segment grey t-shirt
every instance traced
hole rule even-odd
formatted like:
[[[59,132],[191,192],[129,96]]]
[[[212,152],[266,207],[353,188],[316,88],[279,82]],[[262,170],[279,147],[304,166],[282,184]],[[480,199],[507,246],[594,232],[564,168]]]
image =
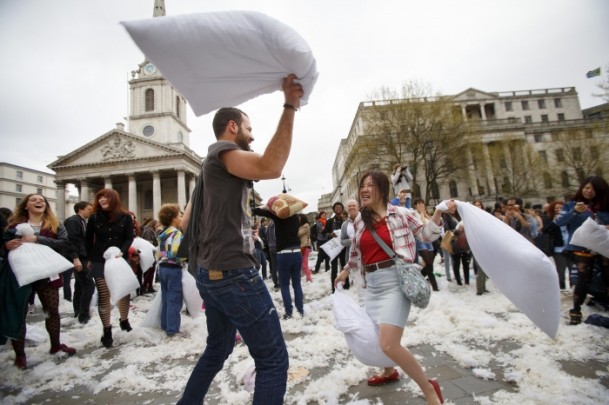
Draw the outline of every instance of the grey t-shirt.
[[[209,146],[208,153],[203,163],[202,172],[204,186],[203,201],[203,209],[199,219],[198,255],[197,260],[198,265],[210,270],[231,270],[254,267],[256,263],[254,256],[254,243],[252,235],[252,227],[253,221],[250,209],[251,192],[247,187],[247,180],[235,176],[229,173],[220,158],[222,152],[240,149],[238,145],[227,141],[219,141]]]

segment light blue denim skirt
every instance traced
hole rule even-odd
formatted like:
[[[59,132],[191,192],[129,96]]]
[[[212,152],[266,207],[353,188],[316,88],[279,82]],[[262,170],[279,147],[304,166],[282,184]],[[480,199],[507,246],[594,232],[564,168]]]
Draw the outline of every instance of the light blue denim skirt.
[[[367,313],[376,324],[389,324],[403,328],[406,326],[410,310],[411,304],[401,290],[399,278],[396,267],[393,266],[388,268],[378,270],[374,272],[365,274],[367,285],[365,299],[365,308]]]

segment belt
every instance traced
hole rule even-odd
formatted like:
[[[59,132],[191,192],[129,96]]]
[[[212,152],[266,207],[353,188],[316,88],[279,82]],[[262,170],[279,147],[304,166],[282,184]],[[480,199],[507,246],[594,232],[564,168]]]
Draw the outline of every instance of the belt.
[[[389,259],[384,261],[383,261],[366,265],[363,266],[366,273],[367,272],[373,272],[380,269],[392,267],[395,264],[393,259]]]
[[[276,253],[279,254],[292,253],[301,252],[300,248],[295,248],[291,249],[284,249]]]

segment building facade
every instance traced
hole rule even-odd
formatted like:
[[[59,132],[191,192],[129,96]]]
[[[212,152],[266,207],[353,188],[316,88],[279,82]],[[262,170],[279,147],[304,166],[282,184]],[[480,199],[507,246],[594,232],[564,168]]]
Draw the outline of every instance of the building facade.
[[[572,187],[574,178],[581,178],[586,169],[585,163],[578,168],[576,163],[567,161],[576,148],[569,137],[576,133],[590,139],[583,144],[591,145],[584,152],[598,160],[609,161],[607,154],[608,136],[607,119],[600,116],[595,108],[596,117],[585,115],[581,108],[575,87],[548,89],[501,92],[486,92],[471,88],[452,96],[447,96],[477,134],[478,144],[459,158],[468,161],[467,173],[441,179],[437,185],[439,199],[454,198],[465,201],[480,199],[489,204],[511,193],[510,180],[504,173],[516,159],[524,166],[522,171],[527,191],[526,199],[533,203],[542,203],[554,198],[562,198]],[[366,169],[379,168],[359,158],[356,146],[369,136],[370,130],[366,115],[373,109],[392,103],[412,102],[413,100],[383,100],[360,103],[347,138],[341,140],[333,167],[333,192],[330,199],[336,201],[339,197],[350,198],[357,196],[359,176]],[[420,190],[426,181],[421,171],[415,180]],[[406,152],[399,162],[410,162],[413,157]],[[605,145],[595,152],[595,144]],[[595,156],[601,152],[606,156]],[[430,102],[422,99],[417,102]]]
[[[47,198],[53,211],[56,212],[57,190],[54,181],[56,177],[52,174],[8,163],[0,162],[0,207],[5,207],[13,211],[14,209],[24,197],[30,194],[40,194]]]

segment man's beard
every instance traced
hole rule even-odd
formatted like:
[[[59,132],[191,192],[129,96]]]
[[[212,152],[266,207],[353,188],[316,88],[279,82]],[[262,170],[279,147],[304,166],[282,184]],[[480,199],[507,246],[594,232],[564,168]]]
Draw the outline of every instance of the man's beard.
[[[251,151],[250,145],[249,144],[240,127],[239,128],[235,142],[239,147],[245,151]]]

